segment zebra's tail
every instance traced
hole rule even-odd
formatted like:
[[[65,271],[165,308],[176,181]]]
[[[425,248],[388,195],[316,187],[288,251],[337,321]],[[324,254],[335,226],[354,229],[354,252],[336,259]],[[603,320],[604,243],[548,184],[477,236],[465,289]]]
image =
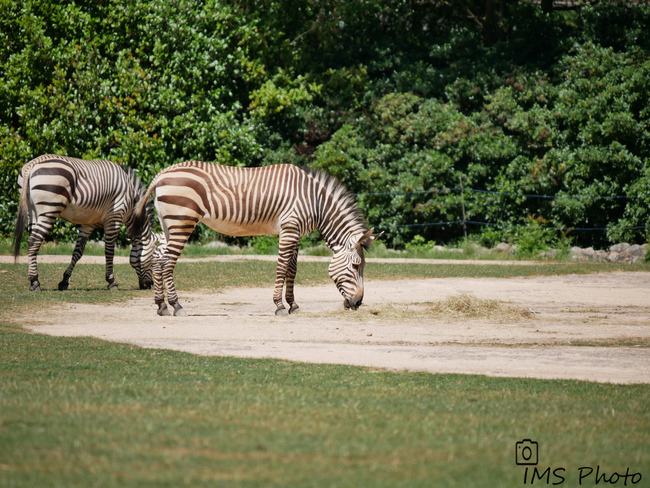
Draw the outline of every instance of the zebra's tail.
[[[14,255],[14,262],[17,262],[20,251],[22,236],[24,232],[28,217],[27,199],[29,190],[29,170],[22,179],[22,185],[15,228],[13,241]]]
[[[157,178],[156,176],[147,190],[147,191],[140,194],[134,209],[134,227],[139,236],[145,227],[150,216],[150,207],[149,203],[151,195],[155,188],[157,182]]]

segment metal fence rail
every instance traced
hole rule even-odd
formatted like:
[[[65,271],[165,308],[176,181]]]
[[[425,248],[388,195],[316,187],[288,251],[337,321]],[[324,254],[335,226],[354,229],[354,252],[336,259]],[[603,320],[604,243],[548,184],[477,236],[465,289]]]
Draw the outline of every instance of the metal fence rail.
[[[354,195],[359,197],[368,196],[391,196],[412,194],[416,195],[425,194],[443,194],[453,192],[465,192],[532,199],[558,200],[562,199],[599,200],[628,200],[642,198],[638,195],[590,196],[586,195],[543,195],[503,192],[459,187],[449,188],[421,190],[355,193]],[[524,225],[510,225],[461,219],[455,221],[401,224],[391,226],[383,225],[376,225],[378,229],[427,227],[459,224],[464,225],[487,226],[501,226],[515,229],[528,227]],[[611,229],[600,227],[589,228],[581,227],[539,227],[545,230],[570,231],[606,231]],[[618,230],[638,230],[649,229],[650,226],[636,226],[632,227],[617,227]],[[8,186],[17,185],[17,183],[7,182],[0,182],[0,184]],[[14,222],[6,219],[0,221],[0,223]]]

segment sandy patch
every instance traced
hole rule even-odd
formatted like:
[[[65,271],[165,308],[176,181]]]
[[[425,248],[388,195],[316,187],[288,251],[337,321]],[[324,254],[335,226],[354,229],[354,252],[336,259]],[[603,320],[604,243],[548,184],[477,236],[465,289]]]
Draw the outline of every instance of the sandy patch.
[[[457,278],[366,282],[364,305],[359,312],[342,310],[342,299],[333,285],[296,288],[296,297],[301,308],[300,313],[283,317],[275,317],[270,288],[231,289],[221,293],[179,293],[188,317],[157,317],[152,299],[139,299],[113,306],[76,304],[63,306],[23,318],[25,326],[37,332],[61,336],[90,336],[152,348],[174,349],[198,354],[262,358],[275,358],[316,363],[332,363],[437,373],[468,373],[495,376],[574,379],[619,383],[650,383],[650,348],[646,347],[650,341],[650,272],[615,272],[587,275],[500,279],[478,278]],[[532,318],[507,321],[495,319],[444,319],[427,314],[428,303],[461,294],[504,302],[533,312]],[[576,346],[575,343],[606,344],[611,346]],[[611,347],[622,342],[629,345]]]

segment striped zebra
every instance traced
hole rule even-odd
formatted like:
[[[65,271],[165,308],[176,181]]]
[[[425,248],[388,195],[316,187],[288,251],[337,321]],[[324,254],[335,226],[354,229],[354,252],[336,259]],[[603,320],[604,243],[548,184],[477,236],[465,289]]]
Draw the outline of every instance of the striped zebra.
[[[154,202],[167,243],[161,266],[169,303],[174,309],[174,315],[184,315],[175,288],[173,277],[174,267],[188,239],[199,222],[223,234],[234,236],[279,235],[279,253],[273,298],[277,314],[287,314],[282,298],[283,287],[287,286],[285,296],[291,314],[299,308],[294,299],[294,286],[300,238],[315,229],[319,230],[333,254],[328,273],[344,298],[344,308],[357,309],[361,303],[364,293],[363,274],[365,262],[364,252],[377,237],[367,227],[354,199],[336,179],[321,173],[309,173],[292,165],[280,165],[256,168],[237,168],[196,161],[189,161],[166,168],[155,177],[140,205],[144,205],[151,195],[155,193]],[[155,297],[159,315],[168,314],[162,291]]]
[[[138,275],[140,288],[150,288],[152,283],[152,271],[151,267],[154,244],[151,235],[151,208],[147,205],[139,206],[139,214],[134,213],[135,205],[145,193],[132,169],[126,171],[115,163],[108,161],[89,161],[54,155],[43,155],[25,164],[18,178],[21,194],[14,238],[14,258],[19,256],[21,238],[29,215],[28,253],[30,290],[40,291],[37,266],[37,255],[42,244],[58,217],[80,225],[78,237],[70,264],[57,288],[62,291],[68,289],[70,277],[77,262],[82,256],[88,238],[94,229],[103,228],[105,233],[106,279],[109,289],[116,289],[118,285],[113,272],[113,262],[115,241],[122,223],[126,224],[127,232],[132,244],[130,263]]]

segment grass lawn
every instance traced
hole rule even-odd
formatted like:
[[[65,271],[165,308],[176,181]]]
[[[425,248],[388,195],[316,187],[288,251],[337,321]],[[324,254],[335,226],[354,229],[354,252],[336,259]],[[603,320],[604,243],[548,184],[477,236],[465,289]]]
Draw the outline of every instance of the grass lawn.
[[[106,292],[102,265],[79,265],[65,294],[55,290],[66,265],[39,265],[44,292],[28,293],[27,265],[0,265],[0,292],[4,298],[0,318],[0,487],[176,487],[180,486],[385,487],[414,486],[513,487],[531,483],[534,468],[516,465],[515,444],[525,438],[538,442],[539,457],[534,485],[595,486],[597,467],[602,486],[619,473],[617,486],[647,486],[650,481],[650,388],[646,385],[615,385],[573,381],[489,378],[480,376],[385,372],[348,366],[310,365],[281,361],[205,357],[163,350],[151,350],[87,338],[57,338],[26,332],[14,318],[20,309],[46,309],[62,301],[104,303],[119,312],[119,302],[135,296],[148,297],[152,292],[136,290],[137,281],[128,264],[115,267],[121,291]],[[463,276],[514,276],[619,270],[650,270],[648,265],[625,266],[560,263],[540,266],[368,265],[367,279]],[[180,263],[177,286],[182,291],[274,283],[274,263],[253,261],[234,263]],[[327,282],[327,263],[299,263],[299,285]],[[634,485],[633,473],[643,477]]]

